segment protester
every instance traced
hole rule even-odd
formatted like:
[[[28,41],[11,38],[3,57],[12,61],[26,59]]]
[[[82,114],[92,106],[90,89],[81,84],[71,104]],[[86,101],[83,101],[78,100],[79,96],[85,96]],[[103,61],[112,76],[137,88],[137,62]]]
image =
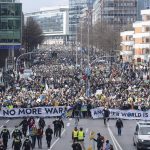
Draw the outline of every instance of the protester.
[[[36,144],[37,134],[37,128],[35,124],[33,124],[33,126],[29,129],[29,133],[31,137],[32,141],[32,149],[34,149]]]
[[[118,130],[118,135],[121,136],[121,130],[123,127],[123,123],[121,119],[119,118],[116,122],[116,126]]]
[[[49,124],[48,127],[45,132],[47,144],[47,147],[50,148],[51,144],[52,137],[53,131],[50,126]]]
[[[64,123],[62,119],[60,118],[59,117],[58,124],[58,135],[60,139],[61,137],[61,133],[63,127],[64,129]]]
[[[0,137],[2,138],[4,147],[5,147],[6,150],[7,148],[8,139],[10,139],[10,133],[6,126],[4,126],[2,131],[1,132]]]
[[[24,150],[32,150],[32,143],[30,139],[29,140],[29,136],[28,135],[24,141],[22,148]]]
[[[24,136],[25,137],[26,137],[28,128],[28,123],[27,118],[23,118],[25,119],[18,125],[21,126],[22,126],[22,132]]]
[[[22,133],[18,128],[18,126],[15,126],[15,128],[13,132],[12,133],[12,138],[17,138],[22,139]]]
[[[97,135],[97,139],[92,139],[97,142],[97,150],[102,150],[103,148],[104,141],[104,137],[100,135],[102,134],[98,133]]]
[[[42,146],[42,140],[43,134],[43,130],[40,126],[37,130],[37,136],[38,146],[41,150]]]
[[[22,145],[21,139],[19,137],[15,137],[13,141],[12,146],[13,150],[20,150]]]

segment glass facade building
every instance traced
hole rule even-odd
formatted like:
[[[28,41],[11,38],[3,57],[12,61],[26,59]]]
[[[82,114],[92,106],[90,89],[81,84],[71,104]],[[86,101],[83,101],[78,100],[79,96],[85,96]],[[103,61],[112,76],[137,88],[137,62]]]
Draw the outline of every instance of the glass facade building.
[[[20,3],[14,3],[17,1],[11,0],[0,0],[0,49],[5,49],[17,48],[21,46],[22,38],[22,4]]]
[[[83,11],[85,8],[89,8],[92,9],[93,3],[96,0],[69,0],[69,40],[71,41],[75,41],[77,26],[80,21],[80,18],[83,13]]]
[[[53,7],[43,8],[38,12],[29,13],[25,14],[25,19],[26,21],[28,17],[32,17],[33,19],[37,21],[37,22],[41,27],[43,31],[45,38],[44,44],[54,44],[61,40],[62,41],[64,42],[67,41],[68,36],[69,32],[69,19],[68,8],[67,6],[61,7]]]
[[[114,26],[114,28],[118,30],[122,30],[124,26],[130,24],[130,25],[137,20],[141,21],[140,20],[142,19],[140,14],[142,9],[145,9],[149,7],[150,5],[150,0],[96,0],[93,6],[93,23],[95,23],[98,21],[104,21]]]

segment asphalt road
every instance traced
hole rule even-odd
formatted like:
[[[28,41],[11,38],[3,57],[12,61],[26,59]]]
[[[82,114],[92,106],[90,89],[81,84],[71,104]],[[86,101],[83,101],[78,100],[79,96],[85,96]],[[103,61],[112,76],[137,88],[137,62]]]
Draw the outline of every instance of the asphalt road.
[[[115,150],[136,150],[136,149],[133,145],[133,139],[132,141],[134,131],[135,129],[136,121],[132,120],[125,120],[123,121],[124,125],[122,136],[118,136],[117,134],[117,130],[115,126],[115,124],[116,120],[110,120],[108,126],[104,126],[103,121],[103,120],[83,119],[81,119],[79,123],[78,127],[83,127],[86,136],[85,139],[85,144],[86,150],[90,144],[93,145],[93,141],[90,141],[89,139],[89,135],[91,131],[94,131],[96,133],[101,133],[105,138],[110,140],[110,141],[114,147]],[[68,119],[64,120],[65,124],[65,128],[62,131],[62,137],[60,138],[54,138],[52,139],[51,150],[72,150],[71,145],[72,145],[71,134],[74,127],[74,119]],[[6,125],[11,133],[13,132],[15,125],[18,125],[21,121],[23,119],[1,119],[0,122],[0,132],[2,129],[4,124],[5,125]],[[46,143],[45,136],[43,136],[43,144],[42,149],[44,150],[48,150],[47,147]],[[50,119],[46,118],[45,121],[46,121],[46,125],[51,125],[53,129],[52,121],[55,119]],[[8,148],[9,150],[13,149],[11,148],[12,142],[12,137],[9,141]],[[38,147],[37,142],[35,150],[39,150]],[[97,150],[96,147],[96,142],[95,145],[95,150]],[[38,122],[38,119],[36,119],[36,122]]]

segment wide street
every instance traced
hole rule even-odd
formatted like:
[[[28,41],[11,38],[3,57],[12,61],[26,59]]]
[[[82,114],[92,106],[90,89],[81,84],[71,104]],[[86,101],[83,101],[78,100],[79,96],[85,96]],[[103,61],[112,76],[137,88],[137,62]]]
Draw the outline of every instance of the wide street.
[[[97,133],[101,133],[101,135],[105,136],[105,138],[110,140],[112,145],[113,145],[115,150],[133,150],[137,149],[133,146],[133,140],[132,140],[136,123],[136,121],[132,120],[125,120],[123,121],[124,125],[123,132],[121,137],[117,135],[117,131],[115,125],[115,120],[110,120],[109,123],[108,127],[105,127],[103,123],[103,120],[83,119],[81,119],[78,127],[83,127],[83,128],[85,132],[85,142],[86,150],[90,144],[94,144],[89,140],[89,135],[91,131],[93,131]],[[74,127],[74,119],[70,119],[72,118],[64,120],[65,126],[65,127],[62,131],[62,138],[53,138],[52,142],[51,147],[52,150],[72,150],[71,146],[72,142],[71,137],[71,133]],[[6,125],[12,134],[15,125],[18,125],[21,121],[23,119],[1,119],[0,122],[0,131],[1,129],[2,131],[3,125]],[[51,119],[47,118],[44,120],[46,121],[46,125],[49,125],[49,123],[52,127],[53,129],[53,126],[52,121],[55,119]],[[45,135],[43,138],[43,146],[42,148],[43,150],[47,150],[46,140],[45,139]],[[9,141],[9,150],[11,150],[12,142],[12,137]],[[34,149],[38,150],[38,147],[36,142],[36,148]],[[38,121],[38,119],[36,119],[36,124]],[[96,146],[95,149],[96,150]]]

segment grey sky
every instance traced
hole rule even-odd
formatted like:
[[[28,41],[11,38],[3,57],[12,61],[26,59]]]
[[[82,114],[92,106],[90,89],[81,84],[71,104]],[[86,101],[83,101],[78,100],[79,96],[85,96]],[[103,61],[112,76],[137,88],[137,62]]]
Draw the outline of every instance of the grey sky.
[[[29,12],[37,11],[38,10],[42,7],[55,6],[63,5],[67,5],[68,4],[68,0],[21,0],[19,1],[23,3],[23,11],[24,13]]]

